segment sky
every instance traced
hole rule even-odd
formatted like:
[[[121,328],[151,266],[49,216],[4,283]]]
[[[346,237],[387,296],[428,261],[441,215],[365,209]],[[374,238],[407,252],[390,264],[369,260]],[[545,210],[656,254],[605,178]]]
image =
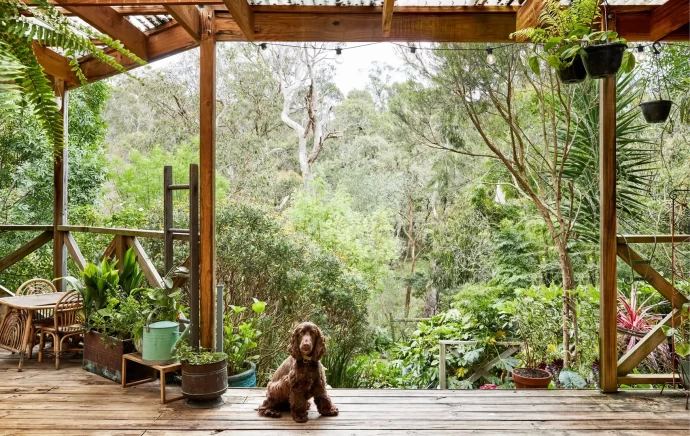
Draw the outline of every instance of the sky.
[[[370,66],[375,62],[386,63],[397,69],[402,66],[402,62],[395,52],[395,46],[388,43],[382,43],[371,45],[364,45],[367,43],[353,43],[347,45],[348,49],[343,50],[342,55],[344,59],[343,64],[336,64],[336,74],[334,79],[336,84],[345,96],[353,89],[364,89],[368,81],[368,74]],[[403,79],[402,74],[392,74],[392,81],[399,81]]]

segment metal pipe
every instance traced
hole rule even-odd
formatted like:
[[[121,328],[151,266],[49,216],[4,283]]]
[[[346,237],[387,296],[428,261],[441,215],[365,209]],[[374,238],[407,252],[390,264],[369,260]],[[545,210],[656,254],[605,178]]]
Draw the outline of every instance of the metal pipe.
[[[224,302],[223,293],[224,289],[224,285],[218,283],[217,287],[216,304],[217,313],[216,320],[216,352],[223,352],[223,340]]]

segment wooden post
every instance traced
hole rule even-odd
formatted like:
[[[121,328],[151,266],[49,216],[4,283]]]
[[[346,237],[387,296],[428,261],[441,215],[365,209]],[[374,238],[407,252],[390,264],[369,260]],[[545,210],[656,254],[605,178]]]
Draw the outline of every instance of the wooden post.
[[[60,110],[63,116],[62,120],[64,135],[64,147],[60,150],[54,150],[54,170],[53,174],[54,188],[53,233],[53,278],[63,277],[67,275],[67,253],[64,232],[57,230],[58,226],[67,224],[68,180],[67,181],[68,167],[68,94],[64,81],[60,79],[55,79],[55,91],[60,103]],[[66,283],[63,279],[54,283],[59,291],[66,291]]]
[[[202,38],[200,44],[200,183],[199,191],[200,199],[200,256],[200,340],[202,348],[215,349],[215,288],[216,284],[215,269],[215,157],[216,97],[216,50],[213,32],[213,10],[207,7],[202,10]]]
[[[616,206],[616,76],[603,79],[600,83],[600,105],[599,109],[600,131],[600,299],[600,389],[607,393],[617,392],[617,261]]]
[[[197,164],[190,164],[189,173],[189,211],[190,215],[189,222],[189,234],[190,254],[188,259],[190,267],[189,279],[190,301],[190,320],[192,324],[190,338],[193,349],[197,349],[199,345],[199,260],[199,169]]]
[[[173,183],[173,179],[172,166],[165,166],[164,169],[164,247],[164,274],[167,274],[173,267],[173,235],[170,229],[174,227],[173,218],[173,191],[169,188]]]

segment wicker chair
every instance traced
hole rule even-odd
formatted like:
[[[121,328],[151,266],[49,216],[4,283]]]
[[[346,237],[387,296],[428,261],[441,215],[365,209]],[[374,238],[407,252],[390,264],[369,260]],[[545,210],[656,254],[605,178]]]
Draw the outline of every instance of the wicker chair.
[[[53,322],[53,309],[47,309],[34,312],[30,335],[30,341],[28,345],[28,358],[31,359],[33,349],[36,345],[38,334],[41,328],[47,325],[51,325]],[[53,293],[53,292],[57,292],[57,288],[48,280],[38,278],[34,278],[23,283],[16,292],[16,296]]]
[[[83,298],[79,292],[74,290],[69,292],[62,296],[58,301],[54,309],[54,322],[52,326],[46,326],[42,327],[39,334],[40,336],[38,362],[42,362],[44,341],[47,334],[51,335],[53,340],[53,348],[55,356],[56,369],[59,369],[60,361],[60,356],[63,352],[76,351],[82,351],[82,348],[75,347],[65,348],[65,340],[83,335],[84,331],[82,324],[82,310],[84,306]]]

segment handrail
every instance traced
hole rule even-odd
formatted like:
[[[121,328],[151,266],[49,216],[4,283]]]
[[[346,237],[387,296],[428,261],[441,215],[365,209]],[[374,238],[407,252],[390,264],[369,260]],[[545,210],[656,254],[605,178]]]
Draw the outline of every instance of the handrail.
[[[7,231],[42,231],[40,232],[49,231],[53,231],[53,225],[27,225],[23,224],[13,225],[6,224],[4,225],[0,225],[0,231],[4,232]]]
[[[673,242],[677,243],[690,242],[690,235],[622,235],[617,237],[617,244],[634,243],[669,243]]]
[[[446,389],[446,345],[475,345],[480,343],[480,341],[471,341],[449,340],[439,340],[440,347],[439,366],[439,389],[443,390]],[[515,346],[518,345],[522,345],[522,342],[497,342],[493,345]],[[491,368],[495,364],[496,358],[488,364]],[[502,359],[502,356],[498,357]]]

